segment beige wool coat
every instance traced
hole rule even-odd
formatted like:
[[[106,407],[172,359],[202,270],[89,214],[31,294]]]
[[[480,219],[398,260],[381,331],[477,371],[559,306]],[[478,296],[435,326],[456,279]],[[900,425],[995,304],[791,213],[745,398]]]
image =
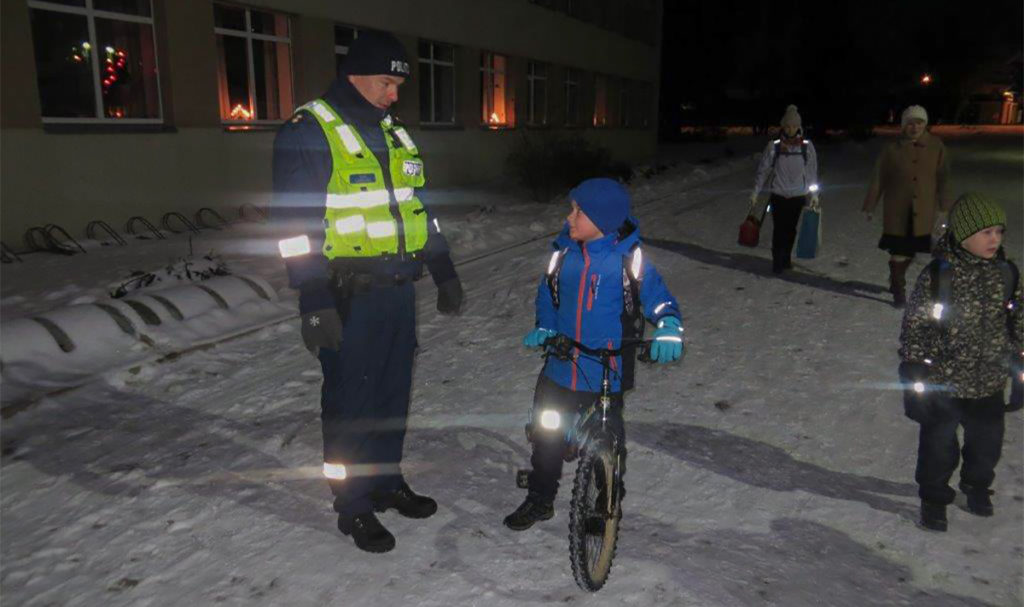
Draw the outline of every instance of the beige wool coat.
[[[888,144],[883,148],[875,167],[869,190],[863,204],[863,211],[872,213],[881,199],[883,206],[883,233],[898,236],[925,236],[932,233],[938,211],[947,212],[951,204],[948,191],[949,158],[944,145],[938,137],[926,132],[915,143],[902,136],[896,141]],[[908,214],[912,214],[913,234],[907,234]]]

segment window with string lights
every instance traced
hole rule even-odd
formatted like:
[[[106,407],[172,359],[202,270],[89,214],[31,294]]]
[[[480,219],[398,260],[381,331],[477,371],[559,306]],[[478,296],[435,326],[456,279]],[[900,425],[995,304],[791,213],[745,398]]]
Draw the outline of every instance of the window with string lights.
[[[491,129],[508,128],[514,126],[514,103],[510,96],[508,72],[508,58],[504,55],[485,51],[481,53],[480,81],[481,85],[481,121],[484,126]]]
[[[153,10],[150,0],[28,0],[43,123],[84,123],[107,122],[146,124],[162,122],[162,110],[154,32]]]
[[[289,117],[294,110],[289,19],[286,15],[239,7],[214,4],[215,33],[217,46],[218,90],[221,119],[232,130],[244,130],[260,124],[273,124]]]

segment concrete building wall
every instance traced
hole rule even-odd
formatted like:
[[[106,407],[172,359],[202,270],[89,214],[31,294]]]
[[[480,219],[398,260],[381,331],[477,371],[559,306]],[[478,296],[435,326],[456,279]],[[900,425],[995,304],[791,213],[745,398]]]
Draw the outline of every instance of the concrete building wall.
[[[640,162],[654,154],[659,47],[630,39],[523,0],[375,0],[371,2],[337,2],[325,0],[251,0],[246,6],[290,14],[293,85],[297,105],[321,94],[335,74],[334,27],[336,23],[393,31],[407,47],[414,69],[413,80],[404,87],[394,112],[407,123],[426,160],[431,185],[469,183],[501,176],[506,156],[525,128],[529,133],[560,129],[562,72],[567,65],[584,73],[579,92],[584,117],[591,114],[594,73],[650,83],[649,128],[579,128],[572,131],[605,145],[620,159]],[[57,222],[78,238],[91,219],[103,219],[118,229],[133,215],[143,215],[155,223],[169,210],[191,213],[206,205],[232,215],[240,203],[268,204],[273,128],[228,133],[219,116],[213,0],[153,0],[164,124],[132,128],[116,124],[42,125],[27,1],[7,0],[0,4],[0,64],[4,76],[0,92],[0,229],[4,242],[19,250],[27,227]],[[456,46],[456,125],[442,127],[419,125],[417,42],[422,38]],[[479,62],[481,49],[509,56],[510,88],[517,114],[517,128],[494,131],[480,126]],[[526,61],[541,61],[551,65],[548,83],[550,128],[526,128]]]

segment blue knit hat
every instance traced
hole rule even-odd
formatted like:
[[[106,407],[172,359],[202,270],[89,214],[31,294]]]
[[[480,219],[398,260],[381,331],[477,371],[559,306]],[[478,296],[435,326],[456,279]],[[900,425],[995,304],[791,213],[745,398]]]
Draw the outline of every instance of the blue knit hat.
[[[630,197],[628,191],[617,181],[607,178],[593,178],[584,181],[570,191],[570,196],[593,223],[606,235],[615,233],[623,224],[630,215]]]

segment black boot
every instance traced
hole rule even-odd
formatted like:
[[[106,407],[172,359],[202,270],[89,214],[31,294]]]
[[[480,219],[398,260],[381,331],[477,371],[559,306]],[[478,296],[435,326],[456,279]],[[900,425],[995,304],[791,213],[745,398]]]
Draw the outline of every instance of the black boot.
[[[992,491],[987,489],[978,489],[969,485],[961,484],[960,489],[966,495],[967,501],[967,511],[972,514],[983,517],[989,517],[994,515],[994,508],[991,499]]]
[[[908,260],[889,261],[890,275],[890,291],[893,296],[893,306],[897,308],[903,308],[906,303],[906,272],[913,260]]]
[[[356,546],[362,550],[373,553],[382,553],[390,551],[395,547],[395,538],[380,522],[372,511],[352,516],[339,515],[338,528],[343,534],[352,536]]]
[[[437,511],[437,502],[431,498],[417,494],[403,481],[399,489],[392,492],[377,493],[373,497],[374,509],[378,512],[383,512],[390,508],[397,510],[399,514],[411,518],[420,519],[429,517]]]
[[[947,531],[948,524],[945,505],[926,501],[922,501],[920,510],[921,518],[920,522],[921,526],[927,529],[943,532]]]
[[[538,496],[534,494],[529,494],[522,504],[511,514],[504,519],[504,524],[511,529],[519,531],[528,529],[537,522],[547,520],[552,518],[554,514],[553,506],[551,502],[546,502]]]

